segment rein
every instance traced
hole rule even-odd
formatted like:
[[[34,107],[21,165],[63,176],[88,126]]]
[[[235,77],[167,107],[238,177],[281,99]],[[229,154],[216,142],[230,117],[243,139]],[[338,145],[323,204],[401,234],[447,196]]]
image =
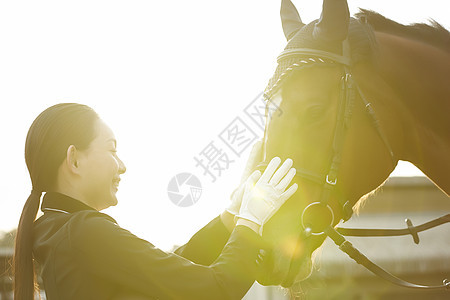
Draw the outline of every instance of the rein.
[[[300,64],[294,64],[286,70],[274,87],[266,93],[266,98],[270,98],[272,91],[279,87],[281,80],[286,78],[287,73],[296,68],[302,67],[302,63],[306,64],[315,63],[325,63],[324,59],[329,60],[344,67],[344,74],[341,79],[341,90],[332,147],[333,152],[328,174],[318,174],[309,170],[297,168],[296,176],[322,186],[322,191],[319,199],[305,207],[302,213],[301,222],[303,229],[299,234],[298,241],[314,236],[326,236],[333,240],[336,245],[351,258],[376,275],[397,285],[418,289],[450,289],[450,280],[444,279],[442,285],[429,286],[414,284],[403,280],[393,275],[371,261],[354,247],[344,236],[395,236],[412,234],[415,244],[419,243],[418,233],[442,224],[450,222],[450,214],[444,216],[416,227],[407,219],[407,229],[367,229],[333,228],[335,213],[328,203],[336,187],[338,172],[341,161],[341,156],[347,125],[352,115],[352,109],[356,91],[365,105],[367,114],[390,155],[393,165],[397,162],[390,144],[370,103],[352,77],[348,41],[343,42],[343,56],[327,52],[301,48],[285,50],[279,55],[278,60],[295,55],[309,56],[309,58],[300,60]],[[340,197],[338,199],[342,217],[345,222],[352,217],[353,211],[351,203]],[[290,286],[301,265],[301,259],[291,259],[291,263],[288,276],[283,285]],[[317,215],[328,216],[328,221],[324,224],[317,224]],[[258,170],[266,167],[267,163],[258,164]],[[264,144],[266,141],[267,123],[264,135]],[[297,242],[297,248],[301,245]]]

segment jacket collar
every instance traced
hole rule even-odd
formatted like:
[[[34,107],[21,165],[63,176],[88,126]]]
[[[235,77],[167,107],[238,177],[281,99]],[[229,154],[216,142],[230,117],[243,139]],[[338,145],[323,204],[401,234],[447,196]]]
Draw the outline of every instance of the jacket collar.
[[[41,207],[42,212],[51,211],[55,211],[65,213],[72,213],[80,211],[87,210],[96,211],[95,209],[87,205],[80,201],[66,195],[60,193],[54,192],[47,192],[44,196]]]

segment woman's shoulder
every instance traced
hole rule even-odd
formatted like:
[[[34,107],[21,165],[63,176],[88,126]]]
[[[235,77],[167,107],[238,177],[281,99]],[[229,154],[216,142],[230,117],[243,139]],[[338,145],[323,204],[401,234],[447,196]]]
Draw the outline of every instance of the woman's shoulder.
[[[69,215],[68,224],[72,224],[78,226],[88,225],[103,224],[111,224],[111,223],[116,226],[117,226],[117,224],[116,220],[107,214],[94,210],[85,210],[81,211],[75,212]]]
[[[71,214],[66,224],[69,234],[72,240],[79,238],[85,239],[90,237],[97,238],[101,237],[101,235],[109,235],[118,230],[120,231],[124,229],[120,228],[115,219],[108,215],[104,213],[92,210],[86,210],[77,212]]]
[[[124,254],[129,249],[138,248],[146,248],[152,244],[136,236],[129,231],[119,226],[111,216],[97,211],[84,211],[75,213],[71,218],[67,227],[70,248],[81,252],[80,254],[96,257],[104,255],[114,249],[119,252],[123,250]]]
[[[44,213],[39,219],[35,221],[33,228],[33,246],[35,253],[43,260],[48,253],[48,249],[72,249],[76,248],[80,249],[87,245],[95,242],[100,243],[106,238],[110,240],[112,236],[117,235],[117,231],[122,232],[122,230],[111,216],[94,210],[84,210],[76,212],[70,213],[52,211]]]

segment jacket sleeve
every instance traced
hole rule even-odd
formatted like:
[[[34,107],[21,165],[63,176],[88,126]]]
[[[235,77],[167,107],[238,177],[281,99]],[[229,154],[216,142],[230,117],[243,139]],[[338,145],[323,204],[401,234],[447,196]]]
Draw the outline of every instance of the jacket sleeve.
[[[175,250],[175,253],[188,259],[198,264],[209,265],[214,262],[222,251],[230,236],[230,232],[226,229],[219,216],[214,219],[195,234],[189,241],[189,242]]]
[[[232,233],[222,252],[210,266],[197,264],[176,254],[163,252],[150,243],[137,237],[114,223],[112,218],[99,212],[83,212],[72,218],[69,227],[69,235],[70,245],[76,255],[75,259],[89,272],[101,277],[126,290],[135,291],[149,297],[161,299],[241,299],[254,282],[258,266],[256,261],[259,252],[263,244],[260,236],[247,227],[237,226]]]

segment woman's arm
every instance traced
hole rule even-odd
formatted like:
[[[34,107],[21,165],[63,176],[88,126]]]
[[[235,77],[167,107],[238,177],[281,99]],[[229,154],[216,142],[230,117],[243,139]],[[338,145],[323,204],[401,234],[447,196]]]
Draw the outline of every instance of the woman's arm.
[[[228,230],[220,217],[216,217],[193,236],[189,241],[189,242],[175,250],[175,253],[188,259],[198,264],[209,265],[215,261],[222,251],[230,236],[231,231]]]
[[[220,216],[222,223],[225,227],[230,233],[232,232],[236,224],[234,221],[235,215],[226,210],[222,212],[222,213]]]
[[[221,253],[235,226],[234,218],[235,216],[227,211],[225,211],[218,217],[217,217],[200,230],[184,245],[176,249],[175,253],[188,259],[198,264],[209,265],[213,263]],[[257,224],[244,224],[253,229]],[[241,223],[246,221],[240,221]]]
[[[77,262],[90,272],[126,290],[135,291],[143,296],[166,299],[241,299],[253,283],[257,272],[257,257],[262,245],[261,237],[248,227],[242,226],[237,226],[231,235],[222,252],[210,266],[196,264],[176,254],[166,253],[155,247],[150,243],[137,237],[109,220],[106,215],[95,212],[90,212],[77,215],[76,220],[71,221],[70,245],[76,255]]]

